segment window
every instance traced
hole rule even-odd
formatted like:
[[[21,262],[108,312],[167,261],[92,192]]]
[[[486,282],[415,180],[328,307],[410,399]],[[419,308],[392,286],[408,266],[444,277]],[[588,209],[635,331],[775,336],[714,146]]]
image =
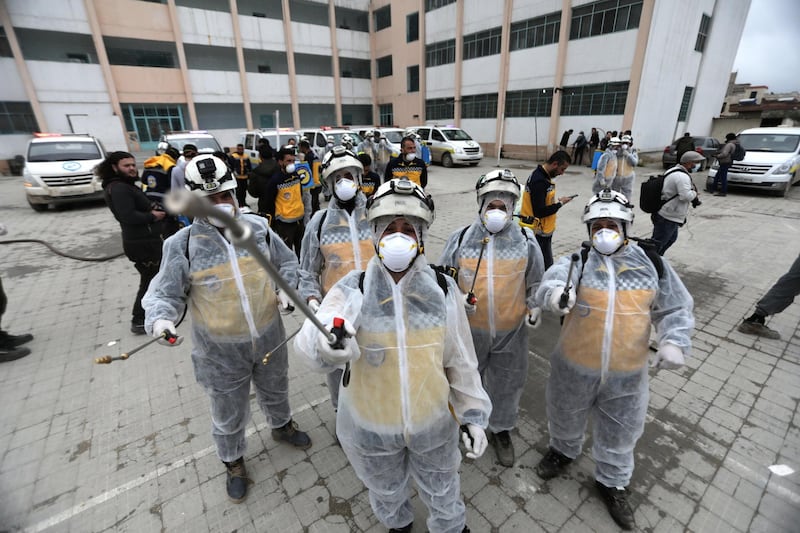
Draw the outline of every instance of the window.
[[[268,65],[259,64],[257,68],[259,73],[271,73],[272,71],[271,67],[272,66]]]
[[[12,51],[6,35],[4,27],[0,26],[0,57],[13,57]]]
[[[420,13],[416,12],[411,14],[406,17],[407,42],[413,42],[419,40],[419,14]]]
[[[681,103],[678,117],[678,121],[685,121],[687,117],[690,105],[693,92],[693,87],[686,86],[685,88]]]
[[[552,89],[548,88],[546,89],[540,89],[513,91],[506,91],[506,106],[505,113],[506,117],[549,117],[551,112],[553,93]]]
[[[570,40],[577,39],[638,28],[643,2],[642,0],[603,0],[571,9],[572,13],[570,32]]]
[[[39,129],[31,106],[29,102],[0,102],[0,134],[31,134]]]
[[[123,106],[122,110],[127,132],[136,131],[140,142],[157,142],[162,134],[184,130],[183,109],[179,106],[171,106],[152,104],[128,104]]]
[[[426,67],[432,67],[456,62],[455,61],[455,39],[450,39],[450,40],[429,44],[431,45],[426,45]]]
[[[629,81],[624,82],[617,82],[597,84],[564,88],[561,103],[561,115],[623,115],[627,97]]]
[[[711,17],[703,13],[701,20],[694,50],[703,53],[705,45],[709,32],[711,20]]]
[[[433,129],[431,134],[431,138],[433,141],[442,142],[446,142],[446,140],[444,136],[439,130],[435,129]]]
[[[461,104],[461,108],[462,118],[468,119],[497,118],[498,93],[473,95],[462,97]]]
[[[415,65],[407,68],[407,92],[419,92],[419,66]]]
[[[379,104],[379,122],[381,126],[390,126],[394,124],[393,115],[393,104],[389,103],[390,104]]]
[[[455,2],[457,0],[425,0],[425,11],[428,12],[450,4]]]
[[[371,79],[371,62],[367,59],[360,59],[340,57],[339,62],[340,73],[341,77],[346,78]]]
[[[376,67],[377,77],[379,78],[391,76],[393,74],[392,69],[392,56],[388,55],[383,57],[376,60]]]
[[[751,99],[755,99],[757,96],[757,91],[751,91],[749,97]]]
[[[511,24],[510,35],[510,51],[557,43],[560,29],[560,13],[558,12],[517,22]]]
[[[373,17],[374,21],[375,31],[379,31],[391,26],[391,12],[390,5],[385,6],[385,7],[378,9],[373,12]]]
[[[464,60],[492,55],[499,54],[501,45],[501,28],[499,27],[464,36],[463,48]]]
[[[82,53],[66,53],[66,57],[69,62],[89,64],[90,62],[88,54]]]
[[[118,65],[157,67],[173,68],[175,65],[174,57],[171,52],[151,50],[141,50],[125,48],[126,49],[119,48],[107,47],[107,53],[110,64]]]
[[[426,100],[426,120],[439,120],[453,118],[454,116],[454,100],[451,98],[440,98],[436,99],[430,99]]]
[[[369,32],[369,18],[367,12],[353,9],[345,8],[337,5],[335,8],[335,20],[337,28],[363,32]]]

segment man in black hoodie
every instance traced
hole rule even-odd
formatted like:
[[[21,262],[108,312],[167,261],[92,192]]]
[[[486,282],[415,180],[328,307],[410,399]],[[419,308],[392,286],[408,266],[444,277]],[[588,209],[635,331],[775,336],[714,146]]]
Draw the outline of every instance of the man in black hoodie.
[[[136,334],[145,334],[144,325],[145,314],[141,301],[152,279],[158,272],[161,259],[163,236],[163,223],[166,213],[156,207],[140,188],[135,183],[139,177],[134,156],[126,152],[118,151],[112,153],[96,168],[95,173],[101,178],[106,202],[121,227],[124,253],[134,265],[140,275],[140,283],[132,311],[131,331]]]

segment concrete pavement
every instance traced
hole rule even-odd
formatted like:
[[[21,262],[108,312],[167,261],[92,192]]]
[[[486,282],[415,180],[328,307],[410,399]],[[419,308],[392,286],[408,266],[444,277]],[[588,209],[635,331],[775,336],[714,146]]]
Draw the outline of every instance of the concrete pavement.
[[[103,262],[80,262],[58,256],[37,244],[0,245],[0,274],[10,302],[2,326],[12,332],[33,332],[32,355],[0,367],[0,531],[265,531],[278,527],[285,532],[384,531],[370,509],[367,493],[334,440],[334,418],[323,376],[311,373],[291,349],[290,394],[296,420],[315,442],[307,452],[275,443],[254,401],[248,432],[247,466],[254,483],[244,504],[232,505],[224,493],[224,468],[214,453],[206,397],[193,378],[189,341],[176,348],[154,346],[110,367],[93,365],[93,357],[126,351],[147,339],[129,334],[130,310],[139,277],[125,257]],[[645,433],[638,443],[632,488],[637,528],[646,531],[796,531],[800,513],[800,473],[772,474],[770,465],[800,469],[800,301],[772,319],[769,325],[782,333],[782,341],[738,334],[736,327],[757,300],[800,254],[800,186],[785,199],[735,191],[724,198],[705,195],[667,256],[694,295],[697,323],[692,357],[683,370],[651,372],[651,401]],[[481,459],[462,464],[462,485],[471,531],[616,531],[616,527],[593,489],[591,439],[566,475],[543,483],[532,470],[548,444],[543,394],[549,369],[547,356],[558,335],[558,321],[547,315],[543,326],[530,338],[531,364],[517,432],[512,433],[518,460],[512,469],[498,465],[491,447]],[[26,205],[20,177],[0,177],[0,219],[10,230],[5,239],[40,238],[71,254],[99,257],[122,251],[118,225],[104,204],[88,204],[36,213]],[[427,246],[428,258],[435,263],[448,235],[476,216],[474,184],[478,175],[495,167],[493,158],[477,168],[431,169],[429,187],[438,208]],[[554,242],[555,256],[574,252],[587,234],[579,219],[592,187],[589,169],[572,167],[557,182],[559,195],[579,193],[579,197],[560,211]],[[504,161],[523,181],[534,167],[527,161]],[[650,236],[649,217],[637,210],[634,234]],[[425,531],[425,508],[415,496],[415,532]],[[294,331],[302,319],[297,312],[286,320],[287,331]],[[659,170],[639,168],[639,176]]]

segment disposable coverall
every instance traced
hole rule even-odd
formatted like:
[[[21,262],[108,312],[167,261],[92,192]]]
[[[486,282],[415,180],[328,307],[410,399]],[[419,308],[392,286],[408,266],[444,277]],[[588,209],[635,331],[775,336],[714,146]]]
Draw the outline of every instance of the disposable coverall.
[[[635,178],[635,169],[638,164],[638,155],[635,149],[624,150],[620,148],[618,152],[609,147],[599,159],[592,188],[593,195],[605,188],[611,188],[616,191],[621,192],[630,201]]]
[[[226,240],[219,230],[202,218],[165,241],[161,268],[142,301],[146,314],[145,329],[151,335],[154,322],[159,319],[178,322],[185,304],[189,306],[192,318],[192,358],[196,379],[209,396],[211,404],[212,434],[220,460],[230,462],[242,457],[245,451],[245,426],[250,416],[250,381],[254,384],[257,399],[272,429],[282,427],[291,420],[288,396],[288,351],[285,346],[274,351],[266,365],[262,364],[262,356],[283,341],[285,333],[279,313],[275,289],[266,272],[245,249],[236,247]],[[268,226],[266,220],[256,215],[240,215],[237,219],[250,226],[260,249],[266,253],[287,283],[296,285],[298,264],[296,256]]]
[[[363,291],[359,288],[360,272],[352,272],[339,281],[327,294],[317,315],[326,325],[335,317],[343,317],[356,328],[360,357],[352,363],[350,385],[341,389],[337,423],[337,436],[353,468],[369,490],[372,508],[381,522],[388,528],[401,528],[413,521],[409,481],[413,475],[421,498],[429,510],[428,529],[432,532],[461,532],[465,524],[465,507],[460,496],[458,426],[448,405],[461,423],[486,427],[491,408],[490,400],[482,387],[461,294],[454,280],[447,278],[447,296],[438,283],[434,271],[427,265],[424,255],[419,255],[399,282],[395,283],[376,255],[369,261],[363,280]],[[307,320],[296,340],[296,349],[310,358],[314,369],[329,373],[330,367],[319,356],[317,349],[317,331]]]
[[[572,275],[572,282],[578,287],[576,304],[565,318],[558,342],[551,356],[551,370],[546,395],[551,447],[571,459],[580,455],[588,415],[593,417],[593,457],[596,463],[596,480],[608,487],[625,487],[629,484],[634,465],[634,447],[643,430],[649,395],[648,360],[651,323],[655,326],[658,344],[672,343],[688,355],[691,347],[691,336],[694,323],[692,297],[667,261],[663,259],[664,275],[660,280],[655,267],[642,249],[635,245],[626,245],[613,255],[605,257],[591,248],[584,266],[579,258]],[[571,258],[563,257],[545,273],[536,295],[539,306],[550,300],[553,292],[565,286]]]
[[[476,275],[476,268],[481,251],[483,239],[488,237],[474,290],[477,299],[476,312],[468,317],[483,384],[492,402],[492,411],[488,429],[494,433],[513,429],[516,424],[519,402],[526,380],[528,368],[528,329],[525,324],[528,310],[534,307],[535,292],[545,270],[541,251],[532,231],[512,223],[496,234],[489,234],[479,217],[473,224],[452,234],[446,243],[440,261],[441,265],[457,266],[459,270],[458,279],[459,288],[464,294],[469,292]]]
[[[386,167],[393,154],[385,139],[377,142],[368,137],[356,147],[356,153],[364,153],[369,155],[372,159],[372,170],[376,172],[379,176],[384,176]]]
[[[366,199],[362,193],[358,193],[354,199],[355,205],[351,214],[347,212],[335,195],[331,199],[327,210],[316,213],[307,227],[302,241],[299,276],[299,293],[303,299],[315,298],[321,302],[323,298],[337,281],[353,270],[363,270],[371,257],[375,255],[371,230],[366,218]],[[338,409],[338,398],[342,372],[341,368],[331,372],[326,376],[334,409]]]

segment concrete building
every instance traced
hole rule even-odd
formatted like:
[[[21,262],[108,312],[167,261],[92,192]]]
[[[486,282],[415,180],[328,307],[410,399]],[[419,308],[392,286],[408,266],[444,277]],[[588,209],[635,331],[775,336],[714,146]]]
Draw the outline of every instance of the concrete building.
[[[407,126],[428,123],[453,123],[465,128],[491,155],[502,145],[509,155],[542,156],[556,145],[563,130],[633,130],[637,148],[658,150],[685,131],[708,133],[721,107],[750,0],[507,0],[492,2],[477,0],[173,0],[0,0],[0,79],[0,160],[22,152],[32,130],[90,132],[100,137],[108,148],[151,149],[162,131],[205,128],[216,134],[224,145],[235,142],[237,132],[252,127],[374,124]]]

